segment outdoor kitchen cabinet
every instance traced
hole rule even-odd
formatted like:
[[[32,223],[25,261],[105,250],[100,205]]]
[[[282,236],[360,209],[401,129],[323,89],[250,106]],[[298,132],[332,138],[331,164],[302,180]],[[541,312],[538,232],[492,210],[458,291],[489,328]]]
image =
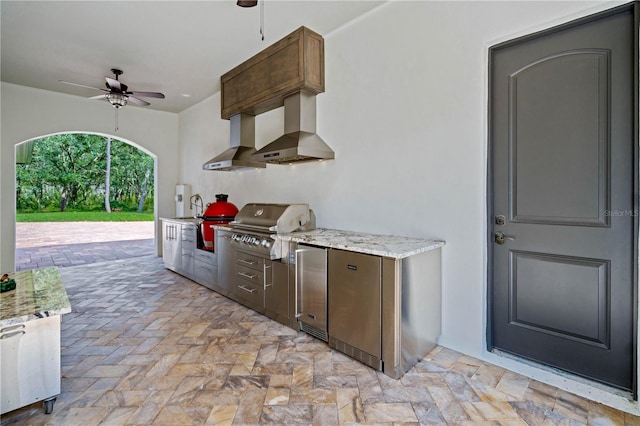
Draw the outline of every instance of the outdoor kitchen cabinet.
[[[163,219],[163,260],[165,267],[190,279],[212,290],[217,290],[216,285],[218,281],[218,255],[216,253],[198,248],[198,235],[199,229],[196,223],[179,219]]]
[[[400,378],[435,347],[441,331],[441,248],[445,245],[444,241],[319,228],[314,230],[281,235],[282,241],[328,248],[328,340],[331,347],[375,368],[381,369],[384,374],[395,379]]]
[[[2,373],[0,377],[0,410],[2,414],[38,401],[47,401],[45,412],[50,413],[53,407],[53,396],[60,394],[61,386],[61,364],[60,331],[61,315],[57,315],[25,322],[4,327],[0,329],[0,361]]]
[[[214,287],[215,291],[223,295],[231,298],[231,295],[234,291],[233,279],[235,267],[235,258],[234,251],[231,245],[231,240],[232,232],[218,228],[215,232],[215,249],[217,256],[217,280]]]
[[[180,242],[181,240],[181,225],[177,222],[163,220],[163,260],[165,267],[178,273],[181,266],[182,255]]]
[[[402,258],[381,257],[382,265],[381,307],[382,323],[381,329],[383,373],[398,380],[402,376],[432,350],[436,347],[438,338],[441,333],[441,248],[437,248]]]
[[[196,238],[197,226],[190,224],[180,224],[180,250],[181,256],[180,267],[175,271],[193,280],[195,280],[194,272],[195,256],[197,242]]]
[[[235,272],[233,280],[233,290],[231,294],[231,298],[258,312],[264,313],[264,290],[267,285],[271,285],[271,262],[266,260],[262,257],[249,253],[237,250],[235,252]]]
[[[194,280],[198,283],[210,289],[215,290],[215,286],[217,281],[218,270],[217,261],[217,254],[209,251],[197,249],[194,256]]]
[[[15,289],[0,293],[0,371],[0,416],[9,411],[38,402],[43,402],[46,414],[51,414],[56,397],[61,391],[61,327],[62,315],[72,312],[70,303],[61,278],[57,268],[52,267],[12,272],[8,275],[17,282]]]
[[[334,249],[329,249],[328,276],[328,298],[329,346],[377,369],[381,369],[386,375],[398,380],[428,353],[435,348],[441,331],[441,278],[440,273],[441,253],[440,248],[401,258],[393,258]]]
[[[264,307],[266,316],[285,325],[290,326],[289,301],[289,265],[283,262],[277,261],[271,261],[271,283],[265,286],[264,295]]]

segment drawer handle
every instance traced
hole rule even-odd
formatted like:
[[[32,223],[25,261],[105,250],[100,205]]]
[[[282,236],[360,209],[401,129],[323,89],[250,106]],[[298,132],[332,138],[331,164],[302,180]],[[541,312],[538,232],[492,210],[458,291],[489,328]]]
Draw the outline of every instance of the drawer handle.
[[[26,334],[27,333],[23,330],[19,331],[17,331],[1,335],[0,334],[0,339],[6,339]]]
[[[5,327],[1,329],[0,328],[0,333],[4,333],[16,330],[25,328],[25,324],[20,324],[16,325],[13,325]]]
[[[243,263],[248,265],[252,265],[257,264],[255,263],[257,262],[243,259],[238,259],[238,262]]]
[[[251,294],[253,294],[256,290],[257,289],[252,289],[248,288],[243,285],[240,285],[239,288]]]
[[[253,279],[257,277],[257,274],[252,275],[242,272],[238,272],[238,276],[239,275],[246,278]]]

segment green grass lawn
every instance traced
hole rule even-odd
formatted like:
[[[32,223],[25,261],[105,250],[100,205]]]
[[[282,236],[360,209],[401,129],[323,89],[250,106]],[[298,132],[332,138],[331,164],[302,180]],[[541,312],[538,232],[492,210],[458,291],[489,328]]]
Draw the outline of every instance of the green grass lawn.
[[[114,212],[110,213],[97,211],[99,212],[59,212],[37,213],[16,213],[16,222],[104,222],[113,221],[117,222],[128,221],[154,221],[154,213],[120,212]]]

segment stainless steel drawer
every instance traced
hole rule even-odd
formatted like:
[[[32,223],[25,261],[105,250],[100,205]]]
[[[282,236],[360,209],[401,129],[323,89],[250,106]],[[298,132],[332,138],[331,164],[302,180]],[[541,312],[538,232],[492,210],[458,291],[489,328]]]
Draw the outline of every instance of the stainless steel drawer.
[[[216,266],[218,262],[217,261],[218,256],[214,253],[209,251],[203,250],[196,250],[195,253],[195,259],[200,262],[206,263],[213,266]]]
[[[218,270],[217,266],[202,262],[196,259],[194,263],[194,277],[196,282],[207,287],[212,289],[217,281]]]
[[[237,279],[236,282],[235,294],[239,302],[250,308],[260,312],[264,311],[264,288],[262,284],[258,284],[242,279]]]
[[[217,270],[217,266],[210,263],[200,261],[200,260],[196,258],[194,263],[196,270],[196,275],[198,272],[203,273],[213,273]]]
[[[247,268],[251,268],[259,271],[263,271],[264,265],[264,259],[258,256],[252,254],[239,251],[236,251],[236,263],[239,268],[241,266]]]
[[[183,245],[188,244],[193,245],[194,249],[196,245],[196,238],[197,240],[196,234],[197,230],[194,226],[182,225],[181,230],[181,237]]]
[[[183,249],[182,254],[180,267],[177,272],[188,277],[189,278],[193,278],[194,258],[194,253],[188,250]]]
[[[250,282],[254,284],[259,286],[264,287],[264,273],[263,269],[259,270],[237,264],[236,267],[236,278],[242,279]]]

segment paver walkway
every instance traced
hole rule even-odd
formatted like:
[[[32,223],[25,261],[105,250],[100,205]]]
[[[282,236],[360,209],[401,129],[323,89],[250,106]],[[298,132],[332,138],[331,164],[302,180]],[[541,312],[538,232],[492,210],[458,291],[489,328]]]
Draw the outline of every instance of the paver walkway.
[[[23,270],[53,266],[65,267],[151,255],[155,254],[154,227],[154,222],[58,222],[24,223],[16,223],[16,270]]]

